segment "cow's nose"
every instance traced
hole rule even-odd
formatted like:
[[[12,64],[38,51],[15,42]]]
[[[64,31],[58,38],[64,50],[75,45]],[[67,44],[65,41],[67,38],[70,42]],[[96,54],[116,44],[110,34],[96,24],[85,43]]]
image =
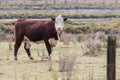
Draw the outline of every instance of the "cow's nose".
[[[58,28],[58,31],[61,31],[61,28]]]

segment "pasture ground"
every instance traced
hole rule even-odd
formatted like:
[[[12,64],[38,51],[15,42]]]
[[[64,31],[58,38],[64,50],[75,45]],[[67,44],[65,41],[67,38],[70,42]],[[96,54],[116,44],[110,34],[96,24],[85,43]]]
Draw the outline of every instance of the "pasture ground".
[[[65,54],[76,53],[78,54],[76,63],[74,67],[72,78],[71,80],[106,80],[106,60],[106,52],[107,48],[102,48],[102,49],[97,56],[83,55],[81,48],[82,44],[80,43],[76,43],[76,45],[73,45],[71,42],[69,46],[63,45],[63,43],[62,42],[57,45],[53,50],[52,57],[53,61],[52,61],[53,63],[52,68],[53,66],[53,71],[48,71],[48,61],[41,61],[41,57],[44,52],[46,56],[47,54],[47,52],[44,44],[42,43],[38,45],[39,44],[36,44],[32,43],[31,52],[35,60],[29,60],[29,58],[27,56],[23,47],[23,43],[19,50],[18,57],[18,61],[14,61],[13,58],[13,49],[11,50],[9,50],[8,43],[6,42],[1,42],[0,45],[0,80],[55,80],[52,78],[56,77],[59,79],[57,80],[62,80],[62,76],[63,72],[60,72],[59,69],[59,53]],[[120,49],[117,49],[116,60],[117,66],[116,72],[117,72],[116,76],[116,80],[120,80]],[[13,45],[15,43],[12,43],[12,47]]]

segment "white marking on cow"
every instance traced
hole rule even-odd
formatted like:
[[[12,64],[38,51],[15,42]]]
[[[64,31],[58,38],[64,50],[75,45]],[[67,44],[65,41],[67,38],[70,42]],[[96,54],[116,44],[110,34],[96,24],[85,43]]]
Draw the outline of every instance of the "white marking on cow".
[[[59,34],[57,34],[58,38],[57,42],[58,41],[59,42],[61,40]]]
[[[44,43],[44,41],[43,40],[39,41],[33,42],[37,44]]]
[[[26,49],[30,49],[31,45],[30,41],[25,35],[24,39],[24,43],[26,43]]]
[[[64,24],[64,20],[62,16],[60,15],[56,17],[55,20],[55,27],[58,34],[61,34],[59,33],[63,30]]]
[[[55,38],[51,38],[50,37],[49,42],[51,46],[51,47],[55,47],[57,44],[57,40],[53,39]]]

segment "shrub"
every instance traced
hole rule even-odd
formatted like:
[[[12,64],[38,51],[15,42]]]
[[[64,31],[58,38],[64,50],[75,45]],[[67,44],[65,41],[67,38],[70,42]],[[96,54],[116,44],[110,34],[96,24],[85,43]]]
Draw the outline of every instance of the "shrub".
[[[71,42],[75,43],[77,40],[77,36],[76,38],[75,34],[70,33],[62,32],[60,36],[61,41],[65,43],[63,44],[69,44]]]
[[[65,78],[65,80],[71,80],[73,69],[74,71],[74,68],[77,57],[76,53],[69,53],[71,54],[66,53],[65,55],[65,53],[61,54],[60,52],[59,59],[59,69],[63,74],[62,78]]]
[[[104,40],[105,36],[104,32],[99,32],[95,33],[92,33],[89,35],[88,36],[85,40],[84,44],[85,43],[84,45],[89,49],[89,53],[93,53],[91,54],[96,55],[101,48],[102,48],[104,44],[103,41],[104,43],[103,38]]]

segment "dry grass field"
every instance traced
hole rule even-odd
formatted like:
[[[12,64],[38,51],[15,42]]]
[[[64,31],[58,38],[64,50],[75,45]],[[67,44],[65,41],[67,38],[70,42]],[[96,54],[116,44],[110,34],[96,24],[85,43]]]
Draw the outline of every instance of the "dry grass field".
[[[119,11],[120,5],[120,0],[28,0],[0,0],[0,80],[107,80],[107,51],[106,42],[105,44],[104,42],[105,46],[102,46],[100,51],[98,51],[97,55],[92,55],[91,53],[87,54],[83,53],[88,49],[84,47],[83,47],[86,38],[86,41],[86,42],[91,40],[91,42],[93,42],[89,47],[91,48],[94,42],[94,38],[92,40],[90,35],[92,31],[93,32],[104,30],[103,31],[107,34],[111,34],[110,32],[114,31],[112,32],[120,33],[120,27],[119,29],[120,23],[120,9]],[[69,45],[65,45],[63,42],[59,42],[57,46],[53,48],[52,59],[52,66],[53,70],[49,72],[49,67],[51,67],[48,60],[42,60],[42,56],[48,55],[44,43],[38,44],[32,43],[31,50],[32,55],[35,59],[30,61],[24,49],[23,44],[23,42],[21,46],[18,53],[18,61],[14,61],[14,50],[13,45],[14,47],[14,42],[11,43],[12,46],[10,51],[9,42],[7,42],[8,38],[10,38],[10,32],[12,35],[13,31],[13,27],[16,19],[21,18],[39,19],[44,18],[50,18],[58,15],[60,14],[72,20],[68,20],[65,24],[65,31],[70,33],[67,38],[65,35],[65,38],[75,39],[75,37],[71,37],[72,33],[76,33],[78,39],[79,36],[79,42],[74,43],[70,42]],[[120,47],[118,47],[116,53],[116,80],[120,80]],[[89,39],[85,37],[85,33],[90,37]],[[8,19],[8,21],[4,21],[4,19]],[[100,43],[100,39],[99,42],[97,40],[96,43]],[[104,39],[107,36],[105,35]],[[120,35],[118,34],[118,38]],[[120,39],[118,39],[118,43],[119,41]],[[120,45],[120,43],[116,45]],[[98,11],[101,10],[101,12]],[[70,40],[65,40],[68,41]]]
[[[63,9],[61,8],[71,9],[86,8],[100,8],[98,9],[102,8],[117,9],[119,9],[120,8],[119,4],[120,6],[120,1],[118,0],[28,0],[30,1],[26,0],[0,0],[0,8],[3,9],[34,9],[32,10],[36,9],[40,10],[38,9]]]
[[[39,44],[36,44],[32,43],[31,51],[33,56],[35,60],[31,61],[27,56],[24,49],[23,48],[23,43],[19,51],[18,56],[18,61],[14,61],[13,58],[13,49],[11,50],[9,50],[8,43],[6,42],[1,42],[0,45],[0,80],[67,80],[66,77],[67,77],[67,73],[59,71],[59,67],[60,63],[59,58],[60,53],[63,54],[67,55],[76,54],[77,56],[75,57],[76,59],[73,69],[72,74],[71,80],[106,80],[106,48],[102,48],[102,49],[97,56],[85,55],[81,52],[84,51],[81,49],[82,43],[78,43],[78,41],[74,46],[71,42],[70,45],[65,45],[61,42],[53,49],[52,58],[52,65],[53,69],[52,71],[48,71],[49,66],[48,61],[43,60],[42,62],[41,58],[43,54],[47,55],[47,52],[44,44],[43,43],[38,45]],[[117,80],[120,80],[120,63],[119,65],[120,57],[120,51],[118,48],[117,51],[117,72],[116,70],[117,74],[116,73]],[[12,43],[12,47],[13,45],[15,43]]]

